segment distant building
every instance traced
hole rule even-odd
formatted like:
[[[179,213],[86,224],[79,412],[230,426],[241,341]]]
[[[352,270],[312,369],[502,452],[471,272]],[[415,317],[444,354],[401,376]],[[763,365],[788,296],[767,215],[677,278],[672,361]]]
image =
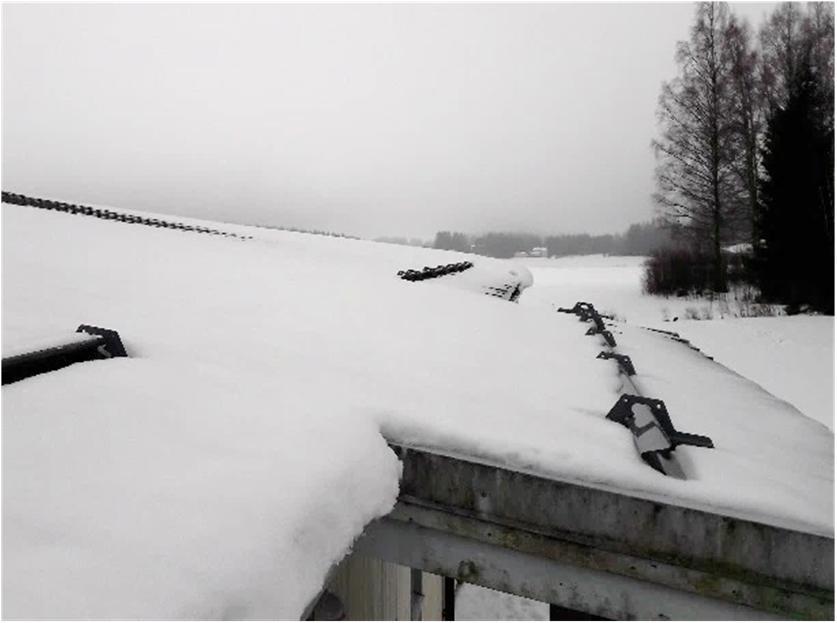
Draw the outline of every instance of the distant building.
[[[514,253],[514,257],[517,258],[535,257],[544,258],[548,257],[548,251],[546,247],[534,247],[529,251],[521,251]]]

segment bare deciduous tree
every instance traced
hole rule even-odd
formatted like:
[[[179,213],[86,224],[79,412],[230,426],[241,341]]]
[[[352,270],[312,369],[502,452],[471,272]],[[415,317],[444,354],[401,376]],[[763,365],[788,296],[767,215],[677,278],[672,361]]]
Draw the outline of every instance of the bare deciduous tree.
[[[698,5],[689,41],[678,44],[676,59],[680,67],[680,75],[663,86],[657,113],[662,135],[653,144],[658,160],[657,174],[658,190],[655,196],[663,219],[687,234],[697,248],[710,254],[713,264],[713,287],[718,291],[726,291],[726,270],[721,244],[732,239],[745,203],[736,168],[736,136],[733,111],[733,61],[726,38],[731,18],[726,4],[705,2]]]
[[[804,41],[803,55],[807,52],[811,68],[816,77],[824,100],[833,102],[834,98],[834,7],[833,3],[817,2],[807,4],[807,11],[802,26]],[[825,120],[833,126],[833,116]]]
[[[803,62],[808,64],[822,86],[831,91],[824,95],[833,97],[834,55],[834,8],[832,3],[822,2],[807,3],[806,8],[802,9],[803,4],[787,2],[781,4],[770,16],[759,32],[762,50],[761,77],[767,102],[771,108],[784,108],[787,103],[791,86],[796,78]]]
[[[789,92],[800,63],[801,42],[803,37],[803,12],[800,3],[784,2],[771,15],[761,29],[760,36],[762,51],[761,78],[765,96],[770,108],[784,107],[788,99]]]
[[[731,61],[731,120],[734,137],[734,166],[746,200],[747,209],[743,215],[743,227],[753,240],[756,231],[755,222],[758,213],[759,189],[760,145],[767,111],[760,82],[758,78],[759,55],[752,43],[752,35],[748,24],[731,15],[725,35],[725,44],[729,52]]]

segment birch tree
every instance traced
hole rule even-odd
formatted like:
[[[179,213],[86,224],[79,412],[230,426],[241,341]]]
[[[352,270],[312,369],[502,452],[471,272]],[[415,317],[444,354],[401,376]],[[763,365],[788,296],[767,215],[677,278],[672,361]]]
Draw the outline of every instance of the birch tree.
[[[760,57],[753,44],[753,37],[748,24],[731,15],[725,36],[725,44],[730,54],[731,66],[730,120],[733,134],[733,159],[734,167],[747,207],[739,220],[756,248],[756,221],[758,214],[761,142],[766,120],[767,109],[759,76]]]
[[[713,288],[717,291],[727,291],[726,268],[721,245],[732,238],[734,224],[739,221],[744,202],[735,169],[736,141],[731,107],[733,83],[732,58],[725,40],[730,20],[727,4],[704,2],[697,5],[695,20],[689,41],[678,43],[676,58],[681,75],[664,85],[659,103],[658,118],[661,134],[653,144],[658,161],[657,174],[658,191],[655,195],[663,220],[687,234],[695,247],[711,256],[713,270]]]

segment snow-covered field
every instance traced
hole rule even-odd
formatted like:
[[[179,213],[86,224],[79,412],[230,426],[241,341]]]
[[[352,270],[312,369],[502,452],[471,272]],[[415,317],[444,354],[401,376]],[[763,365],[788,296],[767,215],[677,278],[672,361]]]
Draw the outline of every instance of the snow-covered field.
[[[833,534],[833,434],[761,388],[674,341],[638,328],[630,317],[615,330],[620,349],[633,357],[643,392],[665,399],[677,428],[713,437],[715,449],[679,447],[689,481],[664,477],[638,459],[630,433],[603,418],[623,390],[614,362],[595,359],[603,344],[573,317],[552,310],[588,298],[604,309],[638,297],[630,265],[563,272],[551,281],[535,266],[535,284],[516,305],[483,294],[486,287],[530,281],[529,270],[514,263],[432,250],[224,225],[255,236],[251,241],[217,238],[3,205],[3,349],[11,352],[67,334],[83,323],[119,330],[130,358],[81,364],[3,387],[3,613],[6,618],[296,618],[319,589],[330,566],[345,554],[368,521],[389,511],[396,499],[400,466],[382,437],[463,454],[559,478],[825,534]],[[396,270],[464,260],[476,263],[470,271],[416,284],[397,279]]]

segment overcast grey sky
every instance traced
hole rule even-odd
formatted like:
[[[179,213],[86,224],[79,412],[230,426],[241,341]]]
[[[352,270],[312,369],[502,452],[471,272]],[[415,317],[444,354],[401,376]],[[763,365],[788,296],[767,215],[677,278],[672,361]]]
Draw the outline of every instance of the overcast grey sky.
[[[674,43],[687,37],[694,5],[680,4],[354,5],[103,5],[4,5],[2,32],[2,186],[6,190],[62,199],[233,221],[327,229],[366,236],[401,235],[429,237],[440,228],[479,233],[497,229],[539,232],[615,232],[653,215],[653,156],[649,144],[655,132],[655,110],[661,82],[675,76]],[[773,4],[733,4],[733,10],[757,25]]]

